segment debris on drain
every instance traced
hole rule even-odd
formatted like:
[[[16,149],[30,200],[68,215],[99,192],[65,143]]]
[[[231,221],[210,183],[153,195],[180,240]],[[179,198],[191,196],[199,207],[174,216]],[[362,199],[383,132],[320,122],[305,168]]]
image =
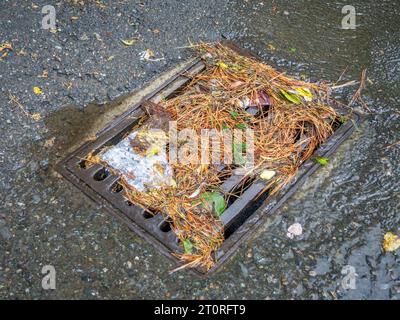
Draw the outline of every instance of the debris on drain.
[[[212,269],[225,250],[220,250],[226,242],[232,241],[226,250],[230,252],[238,238],[234,234],[258,208],[278,195],[293,179],[308,159],[308,169],[317,167],[314,159],[325,159],[329,152],[337,147],[336,141],[319,152],[321,146],[343,125],[341,137],[347,137],[353,127],[350,121],[344,125],[341,121],[343,114],[343,105],[331,98],[331,86],[320,83],[310,83],[291,78],[256,59],[237,47],[218,43],[194,45],[201,57],[192,68],[195,72],[180,75],[170,85],[173,89],[166,95],[159,93],[162,97],[148,99],[140,105],[142,112],[134,124],[116,143],[103,143],[99,150],[92,149],[85,158],[87,163],[100,165],[116,175],[128,201],[148,211],[151,217],[160,213],[164,219],[159,228],[168,234],[171,230],[177,239],[170,247],[178,246],[173,255],[183,263],[176,270],[184,268],[199,268],[206,271]],[[288,229],[288,237],[302,235],[301,225],[295,224]],[[215,152],[214,138],[225,143],[215,144],[221,147],[220,153]],[[143,223],[143,227],[154,233],[156,228]],[[76,173],[88,181],[89,173]],[[203,149],[204,136],[207,143],[212,142],[210,147]],[[93,189],[100,190],[100,185],[91,183]],[[159,239],[167,239],[163,234]]]
[[[99,153],[98,157],[125,178],[124,181],[131,187],[140,192],[148,192],[153,188],[158,189],[164,186],[175,186],[175,182],[173,178],[173,170],[168,161],[166,150],[167,138],[165,131],[162,130],[168,122],[169,118],[165,111],[159,108],[155,105],[150,105],[147,111],[151,116],[146,124],[135,130],[113,147],[107,148]]]

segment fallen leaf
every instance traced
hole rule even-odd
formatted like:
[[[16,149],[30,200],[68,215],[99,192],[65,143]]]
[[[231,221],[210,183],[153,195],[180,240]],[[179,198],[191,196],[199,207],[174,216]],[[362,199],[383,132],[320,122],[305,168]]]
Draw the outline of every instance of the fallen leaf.
[[[247,127],[245,123],[239,123],[235,125],[237,126],[236,127],[241,130],[245,130]]]
[[[1,62],[3,57],[4,58],[8,55],[9,51],[13,51],[12,45],[9,43],[7,42],[0,45],[0,52],[4,51],[6,52],[3,52],[0,56],[0,60]]]
[[[0,45],[0,51],[2,51],[6,49],[11,50],[13,50],[12,45],[10,43],[6,42]]]
[[[216,64],[219,68],[223,69],[227,69],[229,68],[227,64],[222,61],[220,61]]]
[[[185,239],[183,242],[184,249],[186,254],[192,254],[193,250],[193,245],[189,239]]]
[[[112,61],[113,60],[115,56],[113,55],[111,56],[110,56],[105,60],[108,61]]]
[[[205,192],[202,196],[202,200],[204,200],[208,206],[209,207],[208,209],[212,210],[212,208],[218,217],[224,212],[226,206],[224,197],[219,193],[217,192]]]
[[[343,115],[341,117],[340,115],[339,121],[342,125],[343,124],[348,121],[348,117]]]
[[[79,19],[79,17],[75,16],[74,16],[70,17],[70,19],[71,21],[75,21]]]
[[[146,152],[147,157],[148,156],[151,157],[159,153],[161,150],[160,146],[154,145]]]
[[[138,40],[136,39],[128,39],[124,40],[121,40],[122,43],[127,46],[131,46],[135,44]]]
[[[37,121],[41,120],[42,117],[41,117],[40,113],[34,113],[30,115],[31,119],[34,119],[32,120]]]
[[[315,161],[321,165],[324,166],[328,164],[329,160],[328,158],[322,157],[317,156],[316,158],[315,156]]]
[[[43,94],[42,89],[39,87],[35,87],[37,86],[33,87],[33,92],[38,95]]]
[[[385,252],[391,252],[397,250],[399,247],[400,249],[400,238],[396,235],[390,232],[388,232],[384,235],[383,248]]]
[[[296,93],[304,98],[304,100],[308,101],[312,101],[313,97],[313,96],[311,92],[308,88],[302,87],[297,87],[299,88],[295,88],[295,93]]]
[[[301,100],[300,99],[296,94],[288,92],[287,91],[282,89],[281,91],[280,91],[283,96],[289,101],[295,104],[301,104]]]
[[[276,51],[276,48],[272,43],[268,43],[267,46],[267,48],[271,51]]]
[[[236,119],[238,116],[239,115],[238,112],[234,111],[236,110],[232,110],[231,109],[230,114],[233,119]]]
[[[275,176],[276,172],[272,170],[263,170],[260,175],[260,178],[264,180],[269,180],[273,178]]]
[[[55,141],[55,137],[53,137],[45,141],[44,145],[42,145],[46,148],[49,148],[53,146]]]

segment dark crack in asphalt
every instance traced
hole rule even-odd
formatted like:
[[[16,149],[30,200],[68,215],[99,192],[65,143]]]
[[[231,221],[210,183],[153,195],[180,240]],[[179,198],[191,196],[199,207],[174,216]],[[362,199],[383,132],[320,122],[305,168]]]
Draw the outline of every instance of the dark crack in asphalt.
[[[65,1],[37,0],[33,2],[2,0],[0,6],[0,43],[10,42],[14,50],[0,61],[1,102],[0,117],[1,122],[0,159],[2,170],[0,178],[1,201],[0,214],[0,297],[16,299],[110,298],[259,299],[400,299],[400,251],[387,253],[382,250],[383,235],[389,231],[400,234],[399,201],[399,148],[400,110],[398,101],[400,77],[400,6],[398,1],[353,1],[357,14],[357,30],[341,30],[343,0],[327,3],[316,0],[284,1],[110,1],[88,1],[82,6]],[[189,40],[211,42],[225,37],[249,49],[280,70],[305,79],[322,79],[334,83],[346,68],[343,81],[358,79],[362,70],[367,67],[369,80],[365,95],[373,114],[338,151],[326,166],[313,175],[295,196],[260,229],[219,272],[206,280],[198,280],[185,271],[169,275],[173,266],[150,245],[143,241],[54,172],[54,165],[70,148],[77,146],[117,113],[124,98],[192,55],[186,48]],[[57,32],[41,29],[41,8],[49,3],[56,7]],[[56,272],[56,290],[43,290],[41,269],[45,265],[54,265]],[[342,286],[344,266],[352,266],[357,274],[355,290]],[[287,227],[297,221],[303,226],[303,234],[293,239],[286,237]],[[139,53],[150,47],[162,60],[155,62],[139,60]],[[9,92],[17,97],[25,111],[9,100]],[[138,42],[131,46],[124,45],[120,40],[137,38]],[[29,115],[41,114],[41,119],[35,122]],[[43,94],[34,94],[33,87],[41,87]]]

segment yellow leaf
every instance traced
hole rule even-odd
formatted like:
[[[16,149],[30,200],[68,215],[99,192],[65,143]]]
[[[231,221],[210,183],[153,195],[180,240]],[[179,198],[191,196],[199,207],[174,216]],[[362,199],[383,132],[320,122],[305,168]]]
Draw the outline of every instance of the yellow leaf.
[[[131,46],[137,42],[137,39],[127,39],[125,40],[121,40],[122,43],[127,46]]]
[[[41,88],[35,86],[34,88],[33,86],[33,92],[38,95],[41,94],[43,94],[42,90],[41,89]]]
[[[161,148],[159,146],[155,145],[156,146],[152,146],[147,152],[147,156],[151,156],[150,157],[155,155],[159,153],[161,150]]]
[[[218,67],[222,69],[227,69],[229,68],[227,64],[222,61],[219,61],[217,64]]]
[[[275,46],[271,43],[269,43],[268,42],[267,47],[270,51],[275,51],[276,50]]]
[[[41,115],[39,113],[35,113],[30,116],[32,120],[33,119],[34,121],[38,121],[41,120]]]
[[[302,87],[304,88],[299,87],[294,90],[300,95],[307,101],[311,101],[313,97],[312,93],[311,92],[308,88]]]
[[[11,50],[13,50],[12,45],[10,43],[6,42],[0,45],[0,51],[2,51],[6,49]]]
[[[389,252],[397,250],[400,246],[400,238],[396,235],[390,232],[388,232],[384,235],[383,248],[385,252]]]
[[[1,62],[3,57],[4,58],[8,55],[9,51],[13,51],[12,45],[10,43],[6,42],[7,43],[0,44],[0,51],[1,53],[4,49],[6,51],[4,52],[0,55],[0,60]]]
[[[271,170],[263,170],[260,175],[261,179],[265,180],[269,180],[273,178],[275,176],[276,172]]]

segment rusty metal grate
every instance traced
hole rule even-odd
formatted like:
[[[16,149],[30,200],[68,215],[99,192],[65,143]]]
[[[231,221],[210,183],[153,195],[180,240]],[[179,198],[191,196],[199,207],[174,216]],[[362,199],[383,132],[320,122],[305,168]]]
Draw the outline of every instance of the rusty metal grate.
[[[143,104],[146,100],[156,103],[162,99],[171,97],[189,81],[191,77],[204,70],[205,66],[200,58],[194,61],[137,104],[132,107],[100,132],[95,140],[86,143],[63,160],[58,165],[58,171],[66,178],[96,202],[104,207],[127,224],[133,231],[153,244],[161,253],[178,263],[178,259],[170,252],[182,252],[182,248],[171,228],[169,222],[164,220],[162,213],[151,215],[141,208],[126,200],[123,189],[118,183],[119,177],[112,174],[102,167],[96,164],[86,167],[83,160],[88,154],[99,152],[102,148],[117,144],[137,123],[144,114]],[[317,170],[319,165],[310,159],[302,164],[295,178],[279,192],[268,198],[268,191],[256,198],[260,191],[264,188],[264,184],[260,182],[250,183],[247,188],[236,200],[231,203],[220,217],[225,227],[225,240],[217,253],[218,260],[214,267],[208,271],[197,269],[191,270],[198,275],[204,276],[214,272],[238,247],[265,219],[270,214],[277,210],[313,172]],[[351,133],[354,129],[356,124],[362,121],[362,117],[354,112],[348,115],[344,110],[337,110],[342,114],[347,116],[353,121],[348,121],[338,127],[332,136],[314,154],[323,157],[329,157],[335,150]],[[232,192],[241,180],[241,176],[233,176],[226,179],[220,187],[225,193]],[[248,52],[229,43],[223,43],[243,55],[249,56]]]

